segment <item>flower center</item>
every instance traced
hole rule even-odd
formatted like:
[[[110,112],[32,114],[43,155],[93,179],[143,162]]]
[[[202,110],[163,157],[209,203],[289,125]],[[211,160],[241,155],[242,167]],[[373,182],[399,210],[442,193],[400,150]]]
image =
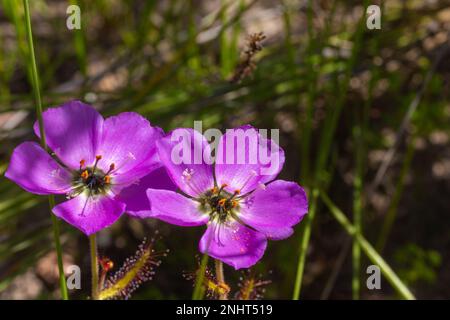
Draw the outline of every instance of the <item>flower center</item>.
[[[235,198],[240,193],[238,189],[232,194],[228,193],[223,189],[227,186],[224,185],[219,189],[215,187],[211,190],[207,191],[204,195],[200,200],[201,205],[200,206],[202,211],[208,213],[210,217],[210,220],[217,220],[222,223],[226,221],[230,218],[236,218],[239,211],[239,200]]]
[[[85,167],[85,160],[81,160],[79,170],[75,171],[73,175],[72,183],[73,187],[71,192],[69,196],[72,197],[76,196],[86,191],[90,196],[94,196],[100,194],[106,194],[110,187],[111,183],[111,178],[110,173],[115,169],[115,165],[112,163],[110,166],[109,171],[105,173],[101,170],[97,168],[97,164],[102,159],[101,155],[98,155],[93,166],[91,167]]]

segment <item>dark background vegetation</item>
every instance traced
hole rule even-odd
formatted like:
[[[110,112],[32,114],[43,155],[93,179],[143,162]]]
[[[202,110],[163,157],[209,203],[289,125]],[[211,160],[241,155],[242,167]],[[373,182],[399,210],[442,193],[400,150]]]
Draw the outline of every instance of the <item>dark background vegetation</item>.
[[[80,99],[93,105],[106,116],[128,110],[139,112],[166,130],[181,126],[193,127],[193,120],[202,120],[204,129],[212,127],[223,129],[249,123],[260,128],[280,128],[280,142],[288,158],[280,178],[297,181],[308,189],[318,184],[351,220],[356,202],[362,200],[363,233],[419,298],[436,299],[450,298],[450,124],[450,54],[449,49],[450,1],[371,1],[365,3],[382,5],[382,30],[369,30],[358,22],[364,12],[363,1],[242,0],[169,0],[165,1],[123,0],[69,1],[31,0],[32,21],[38,67],[40,72],[44,106],[54,106],[71,99]],[[0,225],[0,298],[58,298],[57,271],[51,236],[51,222],[46,198],[28,194],[3,177],[13,148],[22,141],[33,140],[32,123],[36,120],[30,79],[22,1],[2,0],[0,4]],[[203,228],[182,228],[151,220],[135,220],[124,215],[116,225],[101,232],[99,238],[100,253],[111,258],[118,265],[133,252],[144,237],[151,237],[157,229],[162,236],[158,246],[171,249],[152,281],[144,284],[133,298],[166,299],[191,298],[193,284],[182,277],[183,272],[196,270],[197,247]],[[302,299],[351,299],[351,260],[350,239],[319,199],[307,256]],[[292,295],[302,228],[300,224],[290,239],[270,243],[264,257],[255,269],[273,282],[267,286],[266,298],[289,299]],[[81,265],[82,275],[89,275],[88,239],[79,232],[62,222],[65,263]],[[256,69],[239,83],[229,81],[243,58],[247,35],[258,32],[265,33],[264,49],[254,56]],[[370,262],[362,257],[362,299],[389,299],[398,297],[383,278],[381,290],[365,290],[365,271]],[[82,26],[80,32],[66,29],[66,9],[71,2],[81,6]],[[70,294],[75,298],[85,298],[89,293],[89,276],[84,276],[82,290]],[[226,266],[226,276],[235,291],[240,273]],[[385,172],[377,173],[389,153],[396,151]],[[318,158],[324,151],[327,162],[317,170]],[[329,132],[331,138],[329,148],[322,140]]]

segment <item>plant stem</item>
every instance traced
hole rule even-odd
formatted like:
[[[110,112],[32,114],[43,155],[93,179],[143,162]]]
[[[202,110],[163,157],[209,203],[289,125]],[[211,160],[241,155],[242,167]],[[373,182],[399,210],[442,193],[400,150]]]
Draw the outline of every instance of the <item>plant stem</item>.
[[[388,281],[402,298],[409,300],[415,300],[415,298],[406,285],[404,284],[387,263],[372,246],[356,229],[354,225],[350,222],[342,211],[334,205],[334,204],[324,193],[320,193],[321,197],[326,206],[327,206],[334,217],[344,228],[350,236],[352,236],[359,244],[362,250],[373,263],[379,267],[381,271]]]
[[[302,232],[301,242],[299,248],[299,258],[297,268],[296,278],[293,295],[293,300],[297,300],[299,299],[303,276],[306,257],[306,252],[308,248],[308,244],[310,239],[312,222],[314,218],[316,210],[318,197],[318,189],[314,189],[312,192],[312,196],[311,205],[309,209],[309,213],[307,215],[304,228]]]
[[[406,153],[395,190],[392,200],[385,217],[383,223],[378,240],[376,244],[376,249],[381,253],[383,252],[385,245],[388,239],[397,216],[398,206],[402,196],[405,184],[406,177],[409,171],[415,151],[414,147],[415,141],[415,137],[414,135],[408,145]]]
[[[359,117],[359,112],[355,112],[354,143],[356,147],[355,158],[356,168],[355,170],[353,202],[353,220],[358,232],[363,236],[363,221],[362,212],[364,209],[363,180],[366,165],[365,160],[367,156],[367,135],[369,123],[369,116],[373,98],[373,93],[376,83],[379,78],[379,71],[377,66],[373,65],[370,72],[371,76],[368,87],[368,96],[362,108],[362,115]],[[352,283],[353,299],[360,299],[360,282],[361,262],[360,253],[361,249],[357,241],[353,241],[353,278]],[[375,38],[372,47],[373,55],[376,55],[379,51],[378,46],[379,48],[378,38]]]
[[[92,290],[92,300],[98,300],[98,295],[99,293],[98,288],[99,280],[98,273],[99,265],[98,267],[97,249],[96,234],[93,234],[89,236],[90,246],[91,268]]]
[[[41,144],[44,149],[48,151],[48,148],[46,142],[42,112],[42,104],[40,90],[39,78],[35,56],[34,49],[31,25],[30,9],[28,0],[23,0],[23,6],[24,6],[26,30],[29,52],[29,56],[31,68],[32,83],[36,106],[36,110],[39,127],[40,130]],[[64,273],[62,254],[62,250],[60,240],[59,220],[51,213],[53,233],[55,248],[57,256],[60,288],[62,299],[68,300],[68,295]],[[48,195],[50,209],[54,208],[55,202],[54,195]]]
[[[223,265],[222,261],[216,259],[215,262],[215,271],[217,280],[219,284],[225,284],[225,280],[224,276]],[[226,293],[222,294],[219,297],[220,300],[227,300],[228,298]]]
[[[204,287],[203,285],[205,276],[205,272],[207,265],[209,256],[205,253],[202,258],[200,267],[196,275],[196,279],[192,300],[201,300],[203,297],[204,291]]]
[[[63,300],[69,300],[66,281],[64,273],[64,267],[63,262],[62,249],[60,241],[60,233],[59,220],[54,214],[50,214],[52,222],[53,235],[54,239],[55,247],[57,255],[57,260],[59,275],[59,282],[61,294]],[[53,195],[49,195],[49,207],[52,208],[55,206],[55,200]]]
[[[365,132],[364,120],[365,109],[364,111],[363,117],[358,117],[358,112],[355,112],[355,126],[353,130],[353,134],[355,149],[355,164],[356,162],[355,174],[353,184],[354,189],[353,194],[353,221],[356,232],[362,234],[362,215],[363,197],[362,193],[363,185],[364,161],[364,145],[365,140],[364,136]],[[359,243],[353,238],[352,251],[352,296],[354,300],[360,300],[360,284],[361,262],[361,249]],[[368,108],[368,102],[364,105],[364,109]]]
[[[357,167],[357,172],[354,181],[354,188],[353,211],[353,219],[355,230],[358,234],[362,232],[361,222],[362,218],[362,179],[362,173]],[[352,250],[352,296],[354,300],[359,300],[360,296],[360,280],[361,258],[361,249],[359,243],[356,239],[353,239]],[[357,155],[357,161],[360,162],[361,160],[359,155]],[[361,152],[357,151],[358,154]]]
[[[193,294],[192,299],[195,300],[200,300],[203,298],[205,290],[204,280],[208,262],[209,257],[208,254],[211,242],[213,239],[213,234],[212,232],[207,240],[206,249],[204,253],[202,258],[200,267],[198,271],[196,273],[196,280]]]

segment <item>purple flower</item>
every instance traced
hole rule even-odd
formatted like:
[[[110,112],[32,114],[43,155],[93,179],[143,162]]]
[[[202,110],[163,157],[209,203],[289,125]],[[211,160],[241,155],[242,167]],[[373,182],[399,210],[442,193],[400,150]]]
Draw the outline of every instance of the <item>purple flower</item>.
[[[284,163],[284,151],[272,140],[266,139],[250,126],[229,130],[219,141],[215,166],[213,170],[210,147],[205,137],[194,129],[176,129],[157,142],[159,155],[173,181],[185,195],[168,190],[147,189],[147,193],[152,208],[145,216],[157,218],[172,224],[183,226],[195,226],[207,224],[207,229],[200,242],[199,250],[232,266],[236,269],[247,268],[255,264],[263,255],[267,245],[267,239],[279,240],[289,237],[293,232],[292,227],[299,223],[308,210],[307,198],[304,191],[297,183],[280,180],[273,181],[280,171]],[[270,163],[261,161],[264,155],[275,161]],[[247,140],[236,141],[238,134],[244,134]],[[250,160],[258,153],[258,161]],[[176,159],[177,155],[185,160]]]
[[[54,214],[89,235],[111,225],[126,211],[130,214],[139,217],[141,212],[148,209],[149,204],[144,191],[148,188],[162,188],[173,190],[173,185],[159,161],[155,141],[163,136],[163,132],[160,128],[152,127],[148,121],[136,113],[128,112],[104,119],[95,109],[78,101],[73,101],[56,108],[49,109],[43,113],[46,141],[52,153],[48,153],[36,142],[24,142],[15,149],[5,176],[29,192],[42,195],[53,194],[65,194],[68,200],[57,205],[52,209]],[[39,125],[36,121],[34,128],[36,135],[40,136]]]

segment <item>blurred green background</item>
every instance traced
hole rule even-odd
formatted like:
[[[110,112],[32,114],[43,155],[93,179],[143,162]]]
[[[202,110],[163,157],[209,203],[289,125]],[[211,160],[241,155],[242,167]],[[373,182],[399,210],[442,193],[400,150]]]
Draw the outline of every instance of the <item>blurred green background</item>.
[[[360,223],[362,232],[418,298],[439,299],[450,297],[450,101],[450,52],[449,47],[450,1],[397,1],[211,0],[113,0],[77,1],[35,0],[30,2],[35,49],[44,106],[54,106],[71,99],[79,99],[96,106],[105,116],[128,110],[140,112],[154,124],[168,130],[181,126],[192,127],[194,120],[203,120],[203,128],[225,129],[249,123],[259,128],[280,128],[280,143],[286,152],[286,163],[280,178],[297,181],[309,190],[316,188],[323,190],[350,220]],[[59,296],[56,264],[47,199],[27,193],[3,177],[13,148],[24,140],[37,140],[31,131],[35,116],[22,1],[2,0],[0,4],[0,238],[0,299],[51,299]],[[109,256],[118,267],[126,257],[132,255],[141,240],[159,230],[162,236],[157,245],[171,251],[157,270],[154,280],[141,286],[133,297],[141,299],[175,299],[192,297],[193,284],[183,278],[183,273],[197,268],[197,247],[203,228],[181,228],[153,220],[135,220],[124,215],[119,222],[98,236],[100,254]],[[352,299],[352,260],[351,239],[329,213],[328,209],[318,197],[306,262],[301,297],[305,299]],[[264,257],[255,269],[273,282],[266,288],[265,298],[291,299],[296,272],[300,238],[307,224],[304,220],[290,239],[270,243]],[[82,289],[69,292],[72,298],[85,298],[89,293],[89,254],[88,239],[66,224],[61,222],[65,265],[76,264],[82,268]],[[263,49],[252,57],[253,65],[240,81],[231,81],[243,66],[248,34],[264,32]],[[365,268],[373,263],[361,256],[361,297],[365,299],[390,299],[398,297],[383,277],[381,290],[367,290]],[[365,6],[375,4],[381,7],[381,30],[369,30],[366,26]],[[72,3],[81,7],[81,30],[68,30],[66,9]],[[226,278],[235,293],[240,273],[226,266]]]

